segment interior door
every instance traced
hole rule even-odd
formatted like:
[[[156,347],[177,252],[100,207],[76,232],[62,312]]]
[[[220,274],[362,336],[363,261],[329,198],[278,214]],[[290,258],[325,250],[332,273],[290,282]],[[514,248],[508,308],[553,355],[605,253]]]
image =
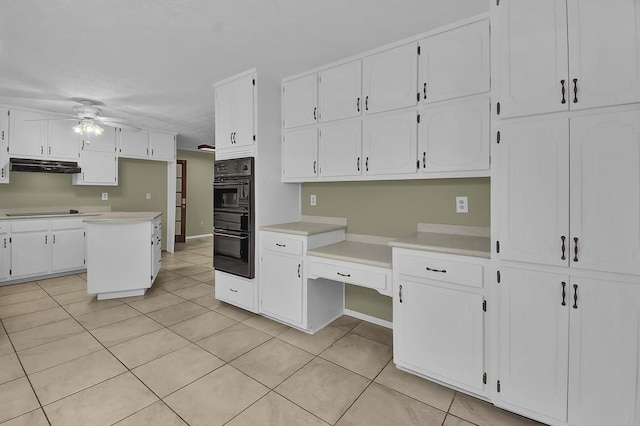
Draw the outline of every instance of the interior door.
[[[187,206],[186,202],[187,198],[187,160],[176,160],[176,204],[175,223],[176,221],[175,230],[175,243],[184,243],[186,240],[186,210]]]

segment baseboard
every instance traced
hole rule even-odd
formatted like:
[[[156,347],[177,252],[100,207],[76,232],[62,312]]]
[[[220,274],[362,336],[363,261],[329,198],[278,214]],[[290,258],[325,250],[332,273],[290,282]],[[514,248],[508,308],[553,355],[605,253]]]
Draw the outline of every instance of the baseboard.
[[[202,235],[187,236],[186,239],[187,240],[201,238],[209,237],[210,238],[214,235],[210,234],[200,234]]]
[[[375,317],[362,313],[344,308],[344,315],[346,315],[359,319],[384,327],[392,329],[394,324],[392,322]]]

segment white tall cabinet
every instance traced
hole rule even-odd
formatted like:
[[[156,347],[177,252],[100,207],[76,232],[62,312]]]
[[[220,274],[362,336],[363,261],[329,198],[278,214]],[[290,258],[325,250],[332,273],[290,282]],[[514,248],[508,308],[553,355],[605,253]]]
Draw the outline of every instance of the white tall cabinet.
[[[255,140],[254,115],[254,97],[256,77],[255,73],[246,73],[230,81],[216,86],[215,93],[215,137],[217,152],[216,158],[223,158],[218,154],[224,154],[224,149],[235,148],[241,148],[251,146]]]

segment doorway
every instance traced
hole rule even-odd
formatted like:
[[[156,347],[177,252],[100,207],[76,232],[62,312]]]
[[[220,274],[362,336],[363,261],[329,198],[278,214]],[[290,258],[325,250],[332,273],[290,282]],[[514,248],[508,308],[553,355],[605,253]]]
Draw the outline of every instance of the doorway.
[[[176,160],[176,195],[175,234],[175,243],[184,243],[186,240],[186,210],[187,188],[187,160]]]

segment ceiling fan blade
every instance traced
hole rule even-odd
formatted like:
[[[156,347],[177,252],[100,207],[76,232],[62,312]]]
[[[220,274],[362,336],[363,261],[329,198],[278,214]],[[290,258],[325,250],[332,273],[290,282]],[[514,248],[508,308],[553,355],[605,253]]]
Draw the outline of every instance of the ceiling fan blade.
[[[52,118],[47,118],[37,119],[23,120],[26,121],[59,121],[63,120],[74,121],[78,121],[79,123],[80,119],[77,117],[70,116],[67,118],[68,117]]]
[[[131,122],[128,119],[119,117],[109,117],[100,115],[96,118],[98,121],[109,122]]]

